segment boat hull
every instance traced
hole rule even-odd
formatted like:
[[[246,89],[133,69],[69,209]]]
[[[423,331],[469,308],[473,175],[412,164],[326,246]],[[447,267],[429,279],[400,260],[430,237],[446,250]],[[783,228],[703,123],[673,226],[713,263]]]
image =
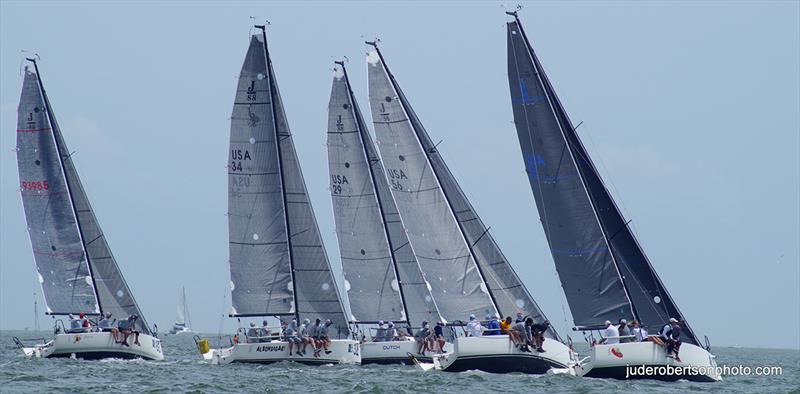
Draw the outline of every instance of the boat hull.
[[[240,343],[228,348],[218,349],[212,349],[202,355],[204,359],[208,360],[213,364],[226,364],[234,362],[268,364],[285,361],[296,362],[309,365],[317,365],[347,363],[357,364],[361,363],[360,344],[354,340],[332,340],[329,349],[331,353],[320,352],[319,357],[313,357],[313,349],[309,344],[305,356],[289,355],[288,348],[288,342],[278,341],[255,343]]]
[[[406,339],[408,340],[396,341],[367,342],[361,344],[361,364],[400,364],[411,365],[415,363],[408,354],[414,355],[418,361],[428,363],[432,362],[431,352],[426,353],[427,356],[417,355],[418,345],[414,339]],[[444,347],[445,354],[453,352],[453,345],[447,342]]]
[[[24,353],[28,356],[46,358],[70,357],[91,360],[110,358],[160,360],[164,360],[160,339],[146,334],[139,334],[139,345],[134,344],[134,337],[128,337],[129,347],[115,343],[113,337],[110,332],[88,332],[82,333],[57,334],[53,340],[45,343],[23,348]]]
[[[589,361],[579,368],[579,375],[587,377],[623,379],[650,379],[666,381],[686,380],[701,382],[707,382],[720,381],[721,377],[716,370],[716,364],[715,357],[703,348],[686,343],[681,346],[679,355],[681,362],[667,356],[665,347],[648,341],[644,342],[623,343],[610,345],[597,345],[592,348]],[[686,371],[687,367],[697,369],[698,373]],[[676,367],[682,370],[676,372]],[[649,366],[650,372],[646,372]]]
[[[524,352],[518,349],[509,339],[508,335],[498,335],[494,336],[468,337],[458,337],[454,344],[454,353],[436,356],[442,370],[452,372],[460,372],[470,370],[479,370],[492,373],[505,373],[518,372],[530,374],[544,374],[553,369],[565,369],[574,364],[572,351],[563,343],[549,339],[544,342],[543,348],[546,352],[540,353],[532,349],[532,352]]]

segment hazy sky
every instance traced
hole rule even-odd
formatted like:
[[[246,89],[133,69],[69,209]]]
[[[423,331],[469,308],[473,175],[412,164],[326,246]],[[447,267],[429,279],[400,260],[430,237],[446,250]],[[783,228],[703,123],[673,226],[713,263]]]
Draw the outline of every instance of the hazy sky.
[[[461,184],[530,291],[563,334],[571,321],[524,171],[512,117],[506,72],[505,14],[501,2],[428,3],[228,2],[70,3],[3,0],[0,9],[0,329],[33,326],[33,293],[40,293],[22,211],[14,150],[22,48],[40,53],[42,77],[92,203],[117,260],[146,317],[164,330],[173,324],[178,287],[186,286],[194,327],[207,332],[219,331],[221,314],[229,312],[226,153],[236,78],[247,48],[252,16],[270,19],[270,49],[302,167],[333,267],[340,267],[327,180],[327,158],[324,145],[333,60],[348,55],[349,73],[364,113],[368,113],[363,39],[381,38],[383,54],[414,107]],[[667,288],[699,335],[708,335],[714,344],[762,347],[800,347],[800,140],[800,6],[798,2],[571,2],[527,2],[520,15],[528,34],[574,123],[585,122],[578,130]],[[236,321],[224,318],[224,330],[232,330]]]

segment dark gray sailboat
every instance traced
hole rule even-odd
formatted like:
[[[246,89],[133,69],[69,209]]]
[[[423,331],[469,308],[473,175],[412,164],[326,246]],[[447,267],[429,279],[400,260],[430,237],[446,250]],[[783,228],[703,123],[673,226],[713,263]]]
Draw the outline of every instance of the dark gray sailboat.
[[[347,338],[349,331],[344,310],[322,241],[300,167],[278,88],[267,44],[265,26],[256,26],[262,33],[251,36],[250,43],[241,71],[231,119],[230,140],[228,206],[232,310],[231,317],[275,317],[287,323],[293,319],[298,327],[305,320],[329,320],[328,335],[332,338]],[[203,354],[205,358],[224,363],[235,361],[269,363],[284,360],[291,360],[309,364],[359,362],[358,344],[353,340],[337,339],[326,349],[302,354],[287,342],[266,334],[256,337],[242,329],[239,342],[225,349],[213,349]],[[270,351],[264,351],[263,342],[273,343]]]
[[[57,334],[52,341],[27,347],[18,339],[17,344],[24,349],[26,354],[42,357],[76,357],[89,359],[106,357],[163,359],[160,342],[153,334],[121,273],[91,206],[41,80],[36,59],[28,59],[33,65],[26,67],[18,113],[17,136],[17,157],[23,205],[38,275],[43,291],[48,315],[56,316],[85,314],[94,319],[108,314],[118,321],[126,320],[131,316],[136,316],[131,327],[140,332],[139,344],[125,346],[115,340],[109,331],[102,331],[66,328],[56,320]]]
[[[527,173],[548,242],[577,330],[594,331],[605,329],[605,321],[616,323],[621,319],[638,320],[649,333],[656,333],[672,318],[681,321],[683,346],[679,357],[683,362],[667,358],[662,349],[655,351],[651,342],[636,345],[624,343],[617,345],[625,351],[612,352],[602,346],[593,348],[593,357],[585,371],[588,377],[625,377],[624,365],[673,363],[677,365],[715,366],[713,356],[700,346],[699,340],[663,284],[613,199],[584,147],[530,43],[515,11],[511,13],[515,20],[507,23],[508,74],[514,118]],[[671,379],[713,380],[719,378],[711,375],[675,375],[662,378]]]
[[[479,318],[513,316],[520,312],[542,323],[546,318],[516,274],[453,176],[386,64],[376,43],[369,43],[375,48],[368,56],[369,90],[373,121],[381,156],[390,186],[413,250],[430,288],[444,322],[453,325],[463,325],[470,313]],[[456,338],[454,353],[437,359],[442,369],[452,371],[476,369],[492,372],[512,372],[543,373],[552,368],[564,368],[572,363],[572,351],[559,340],[553,328],[546,330],[545,353],[521,352],[504,334]]]
[[[410,336],[412,328],[419,328],[424,321],[435,322],[441,320],[435,300],[430,294],[403,226],[385,176],[383,167],[351,88],[344,62],[337,62],[330,99],[327,139],[331,194],[341,257],[351,311],[350,321],[360,327],[384,323],[385,327],[380,326],[369,337],[369,342],[361,343],[362,363],[407,363],[411,361],[406,353],[417,353],[417,343],[409,336],[405,340],[386,338],[384,332],[391,324]]]

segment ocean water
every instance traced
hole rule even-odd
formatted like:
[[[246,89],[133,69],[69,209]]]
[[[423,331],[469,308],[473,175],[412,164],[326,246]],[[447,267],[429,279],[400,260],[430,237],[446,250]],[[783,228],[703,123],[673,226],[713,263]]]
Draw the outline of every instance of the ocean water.
[[[97,392],[170,393],[180,392],[201,393],[232,392],[302,393],[309,392],[356,393],[402,393],[406,392],[457,393],[473,392],[490,393],[542,392],[553,393],[662,393],[685,392],[742,393],[800,393],[800,350],[728,348],[719,347],[714,349],[719,365],[782,366],[782,374],[774,376],[725,376],[723,382],[711,383],[674,382],[670,383],[651,380],[623,381],[556,375],[490,374],[477,371],[451,373],[431,371],[425,373],[411,366],[363,366],[347,365],[312,367],[288,362],[270,365],[234,364],[223,366],[210,365],[201,360],[190,334],[162,337],[166,361],[118,360],[88,361],[65,359],[44,359],[26,358],[14,345],[12,337],[36,337],[32,332],[0,331],[0,392]]]

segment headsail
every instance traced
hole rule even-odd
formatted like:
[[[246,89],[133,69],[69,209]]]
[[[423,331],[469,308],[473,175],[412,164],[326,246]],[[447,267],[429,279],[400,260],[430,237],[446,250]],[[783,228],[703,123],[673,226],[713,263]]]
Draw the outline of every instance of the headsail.
[[[388,70],[377,50],[368,54],[369,92],[371,109],[380,151],[393,194],[413,249],[443,319],[450,321],[465,320],[470,313],[482,317],[486,314],[497,314],[498,310],[477,264],[475,256],[455,215],[454,208],[443,187],[436,168],[431,168],[430,150],[423,147],[420,135],[425,133],[418,121],[412,122],[410,117],[411,109]]]
[[[328,151],[331,190],[338,237],[352,316],[355,321],[372,322],[383,320],[407,321],[419,325],[423,320],[439,321],[438,311],[423,278],[407,237],[404,233],[399,215],[384,175],[384,170],[350,86],[344,64],[340,63],[335,72],[329,106]]]
[[[531,46],[517,16],[508,25],[508,73],[515,122],[528,175],[552,254],[576,325],[598,328],[606,319],[616,322],[619,318],[638,318],[652,333],[671,317],[683,317],[661,282],[608,191],[578,136]],[[695,335],[687,325],[686,341],[697,343]]]
[[[250,46],[241,72],[231,124],[231,161],[229,165],[229,218],[231,269],[234,315],[295,315],[300,319],[328,318],[343,332],[347,327],[344,311],[317,226],[288,126],[267,47],[265,34],[251,36]]]
[[[93,282],[99,305],[93,312],[111,312],[116,319],[123,319],[133,314],[140,316],[136,326],[144,333],[150,332],[146,321],[120,271],[92,209],[57,122],[46,94],[37,75],[27,70],[20,107],[20,130],[31,130],[31,123],[27,119],[33,119],[37,102],[41,108],[39,112],[39,122],[33,125],[42,130],[31,132],[32,138],[18,146],[22,153],[22,147],[27,145],[27,150],[34,149],[34,153],[42,153],[42,158],[61,166],[59,171],[51,166],[43,180],[54,183],[56,189],[52,189],[47,199],[53,205],[62,207],[65,202],[71,204],[71,211],[65,215],[63,211],[57,216],[53,216],[59,237],[74,238],[71,228],[76,225],[80,233],[79,244],[82,253],[75,254],[76,249],[66,249],[59,252],[58,247],[54,244],[50,245],[51,257],[70,257],[75,261],[85,260],[92,278],[83,280]],[[53,215],[54,211],[36,213],[36,208],[28,209],[28,203],[23,189],[23,200],[26,206],[26,213],[31,229],[30,215],[38,215],[43,218]],[[32,232],[31,238],[35,253],[48,244],[46,238],[34,237]],[[32,167],[30,163],[31,156],[24,159],[18,156],[20,163],[20,174],[22,179],[24,165],[26,173]],[[53,313],[70,313],[84,310],[83,309],[67,311],[52,310]],[[34,160],[34,166],[41,167],[36,161],[46,164],[46,160]],[[18,132],[18,145],[25,137]],[[32,108],[34,112],[23,113],[23,106],[26,111]],[[46,295],[49,290],[43,282]],[[25,97],[38,89],[38,93]],[[51,230],[50,236],[55,236],[55,231]],[[34,223],[38,228],[42,222]],[[34,108],[28,107],[34,102]],[[67,187],[62,187],[65,180]],[[55,147],[57,152],[51,151]]]

